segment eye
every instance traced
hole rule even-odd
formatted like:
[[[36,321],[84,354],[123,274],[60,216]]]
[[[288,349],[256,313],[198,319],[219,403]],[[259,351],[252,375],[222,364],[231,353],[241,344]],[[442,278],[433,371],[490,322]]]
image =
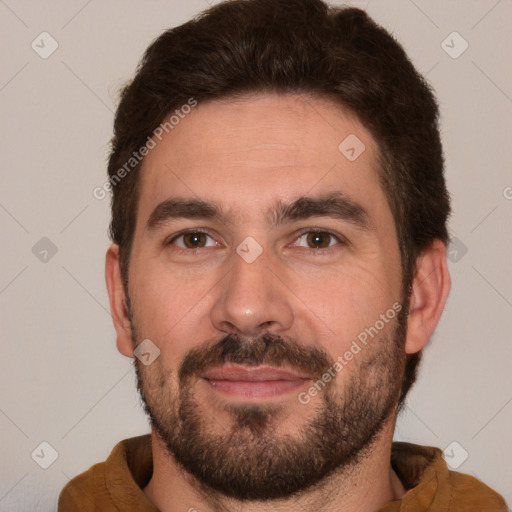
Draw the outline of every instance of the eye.
[[[310,230],[300,235],[296,240],[293,245],[313,249],[327,249],[337,245],[345,243],[343,237],[324,230]],[[169,240],[165,245],[174,245],[180,249],[187,250],[191,250],[217,246],[219,244],[208,234],[201,231],[188,231],[176,235]]]
[[[316,249],[322,249],[331,247],[343,242],[343,240],[338,236],[326,231],[315,230],[303,233],[297,240],[294,245],[303,247],[305,246],[300,244],[307,243],[306,247]]]
[[[212,247],[217,245],[217,243],[211,236],[204,232],[198,231],[192,231],[179,234],[172,238],[168,243],[168,245],[175,245],[182,249],[198,249],[206,247]]]

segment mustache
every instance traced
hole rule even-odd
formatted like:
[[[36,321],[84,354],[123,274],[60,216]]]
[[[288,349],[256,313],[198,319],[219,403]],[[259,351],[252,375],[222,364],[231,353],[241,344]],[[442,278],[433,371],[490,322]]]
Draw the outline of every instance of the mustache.
[[[267,333],[253,340],[242,339],[234,334],[230,334],[218,341],[200,348],[194,348],[186,355],[181,364],[178,372],[178,376],[181,383],[198,374],[208,369],[230,363],[251,366],[265,365],[274,366],[287,366],[305,373],[315,379],[320,378],[333,364],[326,352],[320,349],[313,347],[300,346],[280,336]]]

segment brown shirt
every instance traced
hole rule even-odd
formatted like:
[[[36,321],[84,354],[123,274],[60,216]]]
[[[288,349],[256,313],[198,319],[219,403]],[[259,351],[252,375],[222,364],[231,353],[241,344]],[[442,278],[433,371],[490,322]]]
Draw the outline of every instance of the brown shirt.
[[[449,470],[442,456],[442,451],[436,448],[398,442],[393,444],[391,465],[408,491],[400,500],[389,503],[375,512],[507,512],[507,505],[501,496],[474,477]],[[152,473],[152,455],[150,434],[125,440],[119,443],[105,462],[95,465],[69,482],[62,491],[59,499],[58,512],[127,511],[159,512],[157,508],[148,500],[142,490],[150,480]]]

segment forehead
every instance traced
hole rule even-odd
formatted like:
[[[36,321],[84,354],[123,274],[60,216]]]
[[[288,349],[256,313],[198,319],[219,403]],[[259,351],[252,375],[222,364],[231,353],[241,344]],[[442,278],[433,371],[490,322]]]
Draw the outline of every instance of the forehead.
[[[351,199],[365,202],[370,211],[384,199],[377,173],[377,145],[369,132],[354,116],[332,101],[300,95],[255,94],[241,98],[217,100],[198,104],[156,143],[143,162],[138,216],[138,223],[147,220],[155,206],[170,197],[201,198],[225,207],[233,218],[257,217],[277,201],[290,202],[300,196],[322,195],[337,190]]]

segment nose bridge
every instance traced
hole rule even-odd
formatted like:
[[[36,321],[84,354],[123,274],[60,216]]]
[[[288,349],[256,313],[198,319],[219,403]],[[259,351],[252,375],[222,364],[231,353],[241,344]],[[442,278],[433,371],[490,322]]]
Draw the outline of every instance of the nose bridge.
[[[229,258],[230,271],[221,283],[221,290],[212,309],[212,321],[215,327],[222,331],[240,334],[248,336],[257,336],[265,328],[276,333],[290,328],[293,320],[292,308],[286,293],[286,288],[280,284],[274,274],[278,269],[271,271],[268,267],[277,265],[263,248],[248,237],[237,248]]]

